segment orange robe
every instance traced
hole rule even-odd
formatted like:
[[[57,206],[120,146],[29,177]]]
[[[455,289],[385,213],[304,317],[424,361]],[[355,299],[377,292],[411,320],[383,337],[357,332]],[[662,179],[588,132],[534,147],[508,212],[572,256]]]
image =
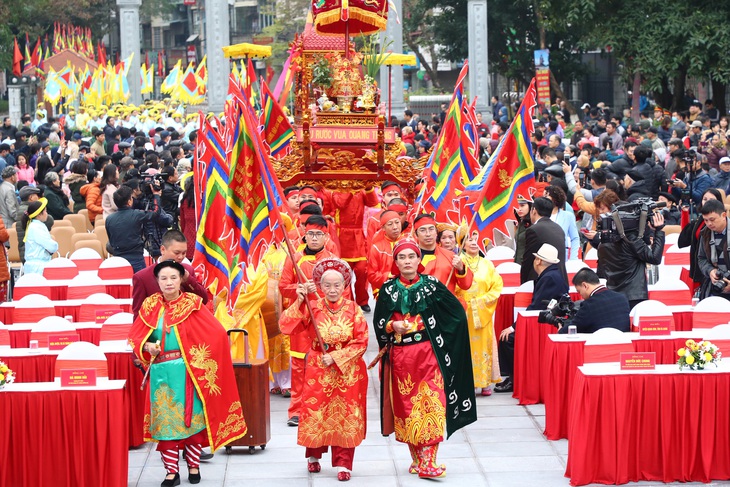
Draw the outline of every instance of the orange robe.
[[[368,335],[368,325],[359,308],[354,302],[341,298],[338,303],[326,303],[323,297],[311,303],[317,325],[323,340],[328,347],[327,352],[335,362],[332,366],[324,366],[320,347],[308,311],[292,306],[281,315],[280,324],[281,332],[299,334],[307,337],[310,345],[306,361],[305,376],[297,443],[308,448],[331,446],[354,448],[362,442],[366,433],[366,402],[368,381],[366,365],[362,357],[367,349]],[[332,312],[328,307],[337,310]]]
[[[397,240],[393,242],[382,233],[382,238],[378,238],[373,242],[368,255],[367,266],[368,264],[368,280],[372,288],[374,297],[377,297],[380,288],[391,275],[391,270],[393,262],[393,248]]]
[[[464,266],[464,273],[460,274],[452,265],[452,259],[455,254],[437,245],[433,255],[423,254],[421,261],[425,269],[423,273],[434,277],[446,286],[455,295],[457,286],[463,290],[467,290],[471,287],[473,279],[473,274],[466,264]],[[466,303],[460,299],[460,300],[466,309]]]

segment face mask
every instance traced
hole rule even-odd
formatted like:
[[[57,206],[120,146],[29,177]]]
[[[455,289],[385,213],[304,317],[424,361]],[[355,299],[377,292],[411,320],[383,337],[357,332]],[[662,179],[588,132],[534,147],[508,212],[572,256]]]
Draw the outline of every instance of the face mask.
[[[675,123],[678,121],[678,117],[672,117],[672,122]]]

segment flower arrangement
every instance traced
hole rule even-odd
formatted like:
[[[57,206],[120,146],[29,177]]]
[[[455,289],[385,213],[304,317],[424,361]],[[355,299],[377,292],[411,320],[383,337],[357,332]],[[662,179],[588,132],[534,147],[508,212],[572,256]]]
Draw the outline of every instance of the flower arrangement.
[[[0,388],[3,388],[6,384],[10,384],[14,382],[15,376],[13,372],[8,367],[4,362],[0,361]]]
[[[703,370],[707,364],[717,364],[721,359],[722,355],[717,346],[708,341],[695,342],[694,340],[690,339],[685,342],[685,347],[678,349],[677,354],[679,357],[678,364],[681,371],[684,367],[688,367],[693,370]]]

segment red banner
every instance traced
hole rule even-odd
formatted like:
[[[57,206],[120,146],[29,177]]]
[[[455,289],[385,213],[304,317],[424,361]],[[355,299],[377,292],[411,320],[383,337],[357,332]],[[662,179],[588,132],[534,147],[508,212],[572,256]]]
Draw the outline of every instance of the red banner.
[[[377,142],[378,136],[376,127],[357,127],[359,128],[344,126],[320,126],[318,127],[310,127],[310,138],[311,142],[338,142],[350,144],[360,144],[364,143],[373,144]],[[384,128],[384,142],[388,144],[395,143],[395,128]],[[302,142],[303,136],[301,127],[297,127],[296,132],[297,140]]]

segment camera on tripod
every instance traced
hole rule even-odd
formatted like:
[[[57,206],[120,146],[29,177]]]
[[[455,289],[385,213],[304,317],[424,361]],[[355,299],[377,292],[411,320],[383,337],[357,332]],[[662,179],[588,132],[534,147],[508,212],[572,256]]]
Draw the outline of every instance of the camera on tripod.
[[[163,175],[158,173],[154,175],[144,174],[142,176],[142,180],[140,183],[140,187],[144,194],[149,196],[153,194],[153,192],[157,192],[161,191],[164,180]]]
[[[601,243],[612,243],[617,242],[622,239],[625,234],[630,233],[637,233],[643,237],[646,225],[649,220],[650,216],[656,209],[666,207],[666,202],[656,202],[648,198],[639,198],[633,202],[620,205],[614,205],[610,214],[602,216],[599,223],[598,228]]]
[[[560,329],[563,326],[574,317],[578,310],[578,306],[571,300],[570,296],[566,293],[561,296],[557,301],[553,299],[548,305],[547,310],[540,311],[537,322],[550,324]]]

